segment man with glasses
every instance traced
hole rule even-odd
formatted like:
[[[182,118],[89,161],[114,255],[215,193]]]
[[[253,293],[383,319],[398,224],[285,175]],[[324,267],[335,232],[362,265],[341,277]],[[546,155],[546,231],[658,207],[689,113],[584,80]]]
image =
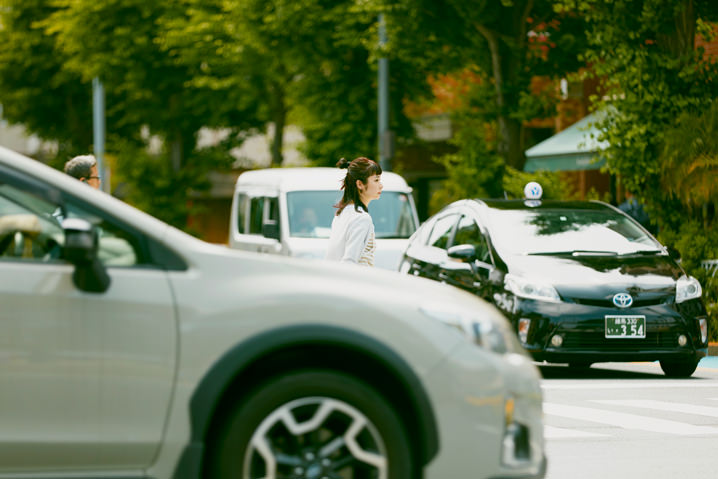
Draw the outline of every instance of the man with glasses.
[[[93,155],[81,155],[73,158],[65,163],[64,170],[65,173],[76,178],[81,181],[96,189],[100,189],[101,184],[96,159]]]

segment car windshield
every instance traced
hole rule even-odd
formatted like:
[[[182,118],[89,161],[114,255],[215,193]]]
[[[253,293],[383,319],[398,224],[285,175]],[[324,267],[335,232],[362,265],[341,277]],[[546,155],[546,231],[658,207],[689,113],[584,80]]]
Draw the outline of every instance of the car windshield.
[[[328,238],[331,230],[331,223],[336,211],[333,206],[341,199],[342,191],[295,191],[287,193],[287,205],[289,220],[290,236],[308,238]],[[390,191],[384,191],[379,199],[371,202],[369,208],[375,228],[375,234],[377,238],[408,238],[417,228],[409,199],[406,193]]]
[[[663,248],[639,226],[633,220],[611,210],[554,209],[517,210],[490,209],[489,218],[492,241],[497,250],[509,254],[536,254],[613,255],[659,253]]]

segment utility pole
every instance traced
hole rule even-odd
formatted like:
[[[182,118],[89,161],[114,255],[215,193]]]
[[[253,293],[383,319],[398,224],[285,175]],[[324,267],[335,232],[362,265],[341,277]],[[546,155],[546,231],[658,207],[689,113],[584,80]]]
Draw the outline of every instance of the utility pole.
[[[379,163],[383,171],[391,171],[391,161],[394,151],[394,146],[393,135],[389,128],[389,65],[388,58],[382,57],[378,63],[378,141]],[[386,45],[387,39],[384,17],[382,13],[379,16],[379,45],[381,49]]]
[[[94,145],[93,152],[98,164],[98,171],[101,178],[101,190],[110,194],[110,169],[104,165],[105,127],[105,97],[103,85],[98,76],[93,79],[93,137]]]

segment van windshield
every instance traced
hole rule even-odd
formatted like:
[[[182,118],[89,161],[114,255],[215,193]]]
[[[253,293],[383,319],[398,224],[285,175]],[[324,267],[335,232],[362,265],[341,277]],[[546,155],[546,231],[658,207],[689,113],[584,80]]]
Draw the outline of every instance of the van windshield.
[[[287,193],[287,205],[289,220],[290,236],[308,238],[329,238],[331,225],[336,210],[333,206],[340,200],[342,195],[342,191],[295,191]],[[390,191],[384,191],[379,199],[371,202],[369,208],[375,227],[375,234],[377,238],[408,238],[417,229],[411,203],[406,193]]]

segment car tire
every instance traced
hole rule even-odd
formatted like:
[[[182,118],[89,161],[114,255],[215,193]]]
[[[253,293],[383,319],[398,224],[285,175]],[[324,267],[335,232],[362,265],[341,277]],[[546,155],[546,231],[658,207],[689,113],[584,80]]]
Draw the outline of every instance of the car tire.
[[[266,477],[336,477],[410,479],[413,473],[410,448],[405,429],[397,414],[382,395],[358,379],[338,372],[315,370],[290,372],[267,382],[258,388],[229,415],[217,441],[210,468],[210,478],[240,477],[244,479]]]
[[[688,359],[686,360],[660,360],[660,366],[667,377],[690,377],[695,371],[699,361],[695,359]]]

